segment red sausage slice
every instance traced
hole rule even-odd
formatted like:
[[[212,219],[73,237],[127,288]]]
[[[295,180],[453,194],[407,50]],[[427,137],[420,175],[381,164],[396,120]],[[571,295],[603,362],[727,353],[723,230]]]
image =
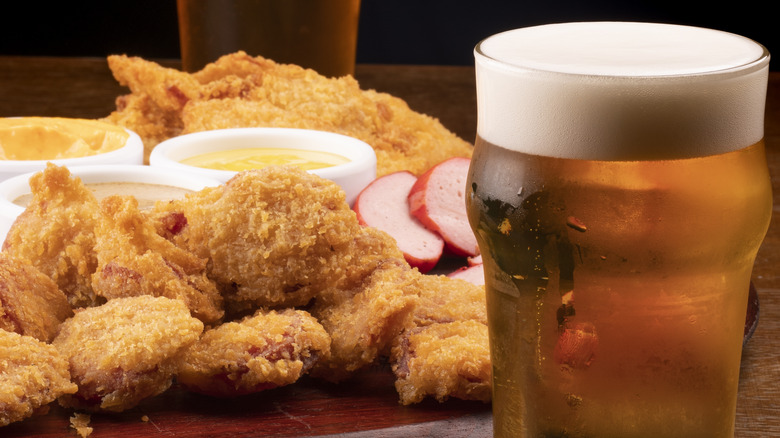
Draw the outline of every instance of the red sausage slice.
[[[406,260],[411,266],[416,267],[422,272],[426,272],[433,268],[439,260],[443,252],[444,242],[439,235],[425,227],[420,221],[410,214],[408,202],[409,191],[418,179],[413,174],[407,171],[401,171],[382,176],[371,183],[357,196],[353,209],[356,213],[358,220],[361,224],[379,229],[387,233],[395,239]]]

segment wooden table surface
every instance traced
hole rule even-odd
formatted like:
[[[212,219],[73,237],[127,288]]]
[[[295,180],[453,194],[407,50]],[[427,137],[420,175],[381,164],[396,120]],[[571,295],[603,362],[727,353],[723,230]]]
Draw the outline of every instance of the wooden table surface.
[[[311,436],[335,434],[348,437],[490,437],[492,430],[489,406],[479,403],[451,400],[441,404],[430,400],[414,406],[399,406],[388,368],[378,366],[361,373],[348,382],[335,386],[307,378],[291,386],[235,400],[217,400],[189,394],[174,388],[130,411],[115,415],[92,415],[93,438],[120,436],[125,437],[170,436],[180,437],[221,436],[243,437],[258,436]],[[102,58],[54,58],[0,57],[0,116],[61,116],[95,118],[104,116],[114,109],[114,98],[128,91],[116,83]],[[760,299],[759,326],[743,352],[735,437],[780,437],[780,269],[780,225],[774,217],[757,259],[753,277]],[[445,126],[471,142],[476,136],[476,102],[473,67],[359,65],[355,75],[362,87],[388,92],[406,100],[413,109],[439,118]],[[776,211],[780,208],[780,73],[771,73],[767,103],[766,136],[768,160],[773,183]],[[47,415],[0,428],[0,437],[37,436],[76,436],[68,427],[68,412],[54,405]],[[177,66],[176,60],[163,60],[166,65]]]

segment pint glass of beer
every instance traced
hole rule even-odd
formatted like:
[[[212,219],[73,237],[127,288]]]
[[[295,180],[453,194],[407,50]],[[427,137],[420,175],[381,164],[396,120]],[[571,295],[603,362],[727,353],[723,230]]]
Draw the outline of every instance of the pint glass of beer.
[[[729,33],[693,27],[645,23],[589,22],[546,25],[507,31],[485,39],[475,47],[478,106],[477,138],[467,185],[467,209],[484,261],[494,385],[494,435],[502,437],[730,437],[733,433],[743,332],[752,265],[770,221],[772,197],[762,135],[769,56],[764,47],[746,38]]]

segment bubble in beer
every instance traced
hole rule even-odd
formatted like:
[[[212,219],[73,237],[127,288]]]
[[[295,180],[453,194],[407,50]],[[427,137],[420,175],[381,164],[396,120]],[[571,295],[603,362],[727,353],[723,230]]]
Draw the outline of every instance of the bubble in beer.
[[[552,157],[603,160],[659,160],[713,155],[740,149],[755,143],[763,137],[763,116],[769,56],[764,47],[748,38],[721,31],[685,26],[649,23],[584,22],[546,25],[512,30],[489,37],[476,47],[478,103],[478,135],[488,142],[521,152]]]

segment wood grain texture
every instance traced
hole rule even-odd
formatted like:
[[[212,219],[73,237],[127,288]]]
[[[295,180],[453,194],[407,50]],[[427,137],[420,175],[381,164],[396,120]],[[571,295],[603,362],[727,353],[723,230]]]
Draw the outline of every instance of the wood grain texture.
[[[240,437],[265,436],[314,436],[336,434],[346,437],[488,437],[492,435],[489,405],[451,400],[441,404],[430,400],[415,406],[400,407],[388,368],[377,366],[340,385],[331,385],[310,378],[291,386],[233,400],[220,400],[189,394],[176,388],[123,414],[92,416],[93,438],[170,436],[183,437],[225,436]],[[0,116],[36,115],[102,118],[113,109],[115,97],[127,92],[115,82],[103,58],[48,58],[0,57]],[[744,350],[738,401],[735,438],[780,437],[780,224],[775,216],[755,264],[754,279],[761,303],[758,328]],[[388,65],[359,65],[355,74],[362,87],[390,93],[406,100],[411,108],[439,118],[444,125],[471,142],[476,135],[476,104],[473,67],[455,67]],[[766,129],[767,155],[774,190],[775,212],[780,208],[780,73],[772,72],[770,76]],[[51,437],[76,436],[68,428],[68,412],[54,405],[48,414],[0,429],[0,437]],[[164,65],[177,66],[178,60],[160,60]]]

